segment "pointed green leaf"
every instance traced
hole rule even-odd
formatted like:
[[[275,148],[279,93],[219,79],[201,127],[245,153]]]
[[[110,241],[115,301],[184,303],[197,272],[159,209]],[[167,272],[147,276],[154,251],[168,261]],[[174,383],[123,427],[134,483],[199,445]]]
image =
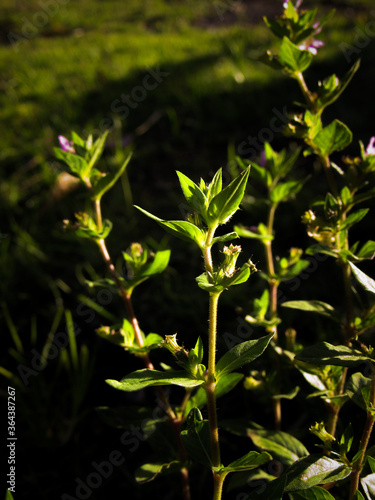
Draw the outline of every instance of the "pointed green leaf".
[[[290,181],[278,184],[270,193],[270,198],[273,203],[277,203],[284,202],[293,197],[300,191],[303,186],[304,182],[300,180],[296,181]]]
[[[222,169],[219,169],[215,174],[211,182],[208,187],[207,196],[208,202],[210,203],[213,198],[222,191]]]
[[[287,69],[293,73],[299,73],[304,71],[308,68],[312,61],[313,57],[310,52],[305,50],[301,50],[295,45],[286,37],[284,37],[280,47],[279,55],[279,59],[281,63]],[[293,2],[289,2],[290,5]]]
[[[343,223],[341,223],[339,229],[341,230],[345,230],[357,223],[365,217],[369,210],[370,209],[361,209],[349,215]]]
[[[338,98],[346,88],[359,68],[360,64],[360,59],[358,59],[349,70],[342,80],[339,82],[338,86],[333,89],[329,93],[328,91],[322,92],[322,95],[318,99],[317,103],[320,110],[322,110],[329,105],[336,101]]]
[[[104,150],[105,143],[108,135],[109,131],[105,131],[95,142],[90,150],[90,154],[91,156],[88,163],[89,163],[87,174],[93,168],[100,158]]]
[[[237,225],[233,227],[240,237],[242,237],[252,239],[256,239],[272,241],[274,239],[273,235],[265,234],[258,232],[251,231],[250,229],[242,225]]]
[[[364,273],[357,267],[351,262],[349,262],[349,264],[354,274],[357,279],[366,290],[372,293],[375,293],[375,281]]]
[[[225,224],[237,210],[243,198],[250,170],[250,166],[246,171],[243,172],[225,188],[215,196],[214,196],[209,205],[208,212],[208,219],[210,222],[210,226],[213,227],[219,224]]]
[[[369,400],[371,383],[371,379],[366,377],[361,373],[358,372],[353,374],[350,378],[346,386],[346,392],[349,398],[356,404],[361,408],[366,411],[369,404]]]
[[[338,322],[341,320],[337,316],[334,308],[330,305],[324,302],[316,300],[311,300],[307,301],[303,300],[298,300],[294,301],[289,301],[282,303],[282,307],[284,307],[306,311],[318,313],[319,314],[328,317],[333,320]]]
[[[342,463],[327,457],[323,457],[319,455],[310,455],[294,463],[288,470],[287,475],[287,483],[285,491],[307,490],[308,489],[321,484],[325,484],[341,480],[349,476],[351,472],[351,468],[347,467]]]
[[[219,242],[224,242],[231,241],[231,240],[239,238],[239,236],[236,232],[232,232],[221,236],[214,237],[212,241],[212,245]]]
[[[199,187],[189,178],[185,175],[178,171],[177,171],[182,191],[187,201],[193,210],[205,216],[208,206],[208,201],[205,195]]]
[[[324,128],[314,137],[313,142],[320,154],[327,156],[336,151],[340,151],[350,144],[352,140],[352,134],[348,127],[344,124],[338,120],[334,120],[333,122]]]
[[[367,456],[367,460],[372,472],[375,473],[375,459],[370,456]]]
[[[361,259],[373,259],[375,255],[375,241],[370,240],[365,243],[357,253],[356,256]]]
[[[303,444],[297,439],[290,434],[280,431],[269,431],[261,429],[257,429],[247,428],[247,434],[251,439],[256,447],[271,453],[274,459],[279,460],[286,465],[290,465],[300,459],[307,456],[309,453]]]
[[[298,491],[293,493],[292,498],[294,500],[335,500],[335,498],[326,490],[325,489],[318,486],[313,487],[306,490]]]
[[[365,499],[362,494],[361,494],[359,490],[357,490],[354,495],[353,498],[353,500],[365,500]]]
[[[103,195],[110,189],[113,187],[113,186],[121,176],[125,170],[131,158],[132,154],[133,153],[129,153],[120,168],[118,168],[114,173],[107,174],[103,177],[99,178],[99,179],[95,184],[93,190],[93,199],[100,200]]]
[[[343,345],[335,346],[326,342],[322,342],[307,348],[303,349],[303,351],[296,356],[295,359],[301,361],[311,364],[320,365],[324,365],[347,366],[345,367],[355,366],[371,359],[360,351]]]
[[[144,464],[136,470],[135,474],[135,478],[137,483],[141,484],[152,481],[158,476],[173,473],[178,471],[182,468],[181,462],[175,460],[168,463],[148,463]]]
[[[224,375],[233,371],[252,361],[261,355],[268,345],[274,334],[273,333],[259,339],[247,341],[237,345],[221,357],[216,366],[216,376],[218,380]]]
[[[196,226],[187,221],[165,221],[150,213],[143,209],[138,206],[134,206],[139,210],[146,215],[159,223],[166,230],[175,236],[186,241],[193,241],[198,244],[199,248],[203,248],[206,238],[204,232]]]
[[[193,408],[188,415],[186,422],[187,426],[186,430],[183,430],[180,435],[182,444],[191,457],[199,463],[212,469],[210,432],[208,419],[204,421],[201,413],[198,408]]]
[[[361,484],[365,494],[367,500],[375,500],[375,474],[373,473],[361,479]]]
[[[113,380],[105,380],[108,384],[117,389],[122,390],[127,392],[139,390],[149,386],[174,385],[185,387],[194,387],[202,384],[204,380],[198,380],[191,377],[184,371],[174,371],[172,370],[164,372],[150,369],[142,369],[131,373],[119,381]]]
[[[225,473],[233,472],[237,472],[241,471],[252,470],[272,460],[272,456],[266,452],[259,453],[254,451],[250,451],[250,452],[238,459],[232,462],[227,466],[220,469],[220,472],[227,472]]]

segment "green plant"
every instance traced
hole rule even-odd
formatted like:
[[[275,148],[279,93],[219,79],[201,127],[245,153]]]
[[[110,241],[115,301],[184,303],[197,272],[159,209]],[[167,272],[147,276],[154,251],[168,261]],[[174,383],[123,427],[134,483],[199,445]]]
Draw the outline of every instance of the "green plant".
[[[108,277],[89,282],[90,286],[104,287],[118,294],[123,301],[128,316],[119,324],[99,327],[98,334],[139,358],[145,367],[125,375],[121,380],[106,380],[114,388],[128,393],[155,386],[164,415],[149,417],[144,428],[147,440],[173,435],[173,444],[165,451],[160,449],[156,461],[144,463],[136,473],[139,483],[148,482],[164,474],[180,473],[184,500],[190,499],[189,470],[197,462],[213,475],[213,500],[222,499],[224,481],[229,473],[236,472],[240,479],[232,481],[237,487],[251,480],[262,480],[262,488],[242,497],[253,499],[334,499],[328,488],[340,498],[372,500],[375,488],[375,459],[370,440],[375,418],[375,394],[374,351],[367,338],[375,325],[374,304],[366,294],[363,298],[353,286],[353,276],[370,293],[375,293],[375,281],[358,268],[357,264],[375,256],[375,241],[351,243],[349,236],[369,211],[356,206],[374,198],[373,177],[375,166],[374,137],[366,148],[361,143],[359,156],[336,159],[338,153],[350,145],[353,133],[338,118],[325,125],[323,111],[338,99],[360,66],[357,61],[341,80],[333,74],[311,91],[304,76],[323,43],[315,38],[331,15],[316,23],[317,9],[301,10],[301,0],[295,4],[286,0],[282,16],[275,20],[266,19],[267,25],[280,41],[277,55],[268,52],[262,62],[286,73],[298,83],[304,100],[290,111],[285,133],[300,145],[290,151],[275,151],[269,143],[265,143],[264,154],[258,163],[237,158],[238,170],[230,183],[223,188],[222,169],[218,170],[208,184],[202,178],[197,184],[181,172],[177,173],[182,192],[190,209],[186,220],[164,220],[141,208],[137,208],[171,234],[200,249],[205,271],[196,278],[197,286],[209,295],[207,342],[199,336],[189,349],[177,340],[177,335],[144,334],[133,309],[133,290],[149,278],[164,271],[169,264],[170,250],[152,249],[142,243],[132,243],[122,255],[125,273],[115,268],[106,243],[113,224],[102,216],[101,199],[123,175],[131,157],[129,153],[122,165],[112,170],[99,168],[107,134],[103,134],[94,142],[91,135],[85,141],[75,132],[70,140],[60,136],[61,149],[56,149],[56,155],[86,187],[88,210],[76,215],[76,221],[65,225],[96,245],[107,268]],[[343,301],[334,305],[318,300],[283,301],[282,307],[319,314],[337,327],[338,336],[332,340],[325,329],[323,342],[299,344],[299,333],[291,326],[284,329],[278,294],[282,286],[294,279],[311,264],[306,256],[327,256],[336,262],[343,284]],[[265,334],[234,345],[216,361],[219,300],[223,292],[235,285],[244,285],[257,269],[251,260],[237,266],[242,247],[231,242],[240,236],[258,240],[263,248],[267,268],[259,273],[268,284],[259,298],[253,301],[253,311],[244,317],[249,324],[265,329]],[[216,399],[231,392],[243,378],[244,389],[266,396],[262,400],[272,405],[275,429],[269,430],[255,422],[233,418],[220,424],[227,431],[251,438],[255,448],[232,461],[222,458]],[[305,399],[320,398],[327,411],[326,420],[309,425],[310,436],[320,438],[319,452],[311,453],[302,441],[290,432],[282,431],[282,399],[294,400],[299,392],[295,379],[300,376],[315,390]],[[302,216],[309,237],[317,242],[305,250],[292,245],[286,257],[277,257],[275,248],[279,207],[303,196],[309,207]],[[311,200],[306,186],[314,175],[302,176],[296,168],[302,152],[306,159],[317,158],[329,187],[321,195],[321,181]],[[237,224],[233,231],[217,235],[238,210],[241,204],[248,208],[265,205],[265,220],[252,221],[252,227]],[[362,431],[346,420],[339,421],[344,404],[356,405],[364,411],[365,423]],[[179,404],[172,404],[163,386],[183,387],[184,393]],[[125,411],[127,426],[148,412],[146,407]],[[160,361],[160,369],[156,369],[152,358],[155,352],[172,353],[170,364]],[[261,468],[273,459],[278,464],[272,474]],[[99,412],[110,422],[114,416],[112,410],[103,407]],[[208,419],[203,418],[202,409],[206,407]]]

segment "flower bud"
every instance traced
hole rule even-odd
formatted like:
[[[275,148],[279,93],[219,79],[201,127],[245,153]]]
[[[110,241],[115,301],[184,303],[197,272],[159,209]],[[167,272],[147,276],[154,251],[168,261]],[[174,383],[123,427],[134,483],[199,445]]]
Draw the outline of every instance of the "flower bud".
[[[310,427],[309,431],[316,435],[318,438],[322,440],[324,444],[328,444],[336,440],[335,437],[328,433],[326,430],[323,422],[319,423],[315,423],[315,425],[311,427]]]

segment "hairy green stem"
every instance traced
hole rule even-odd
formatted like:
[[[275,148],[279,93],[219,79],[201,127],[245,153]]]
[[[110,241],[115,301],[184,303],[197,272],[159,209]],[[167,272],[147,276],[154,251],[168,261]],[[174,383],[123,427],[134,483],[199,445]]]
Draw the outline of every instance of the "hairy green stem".
[[[308,88],[303,75],[302,72],[298,72],[295,76],[299,84],[301,90],[309,107],[311,111],[315,113],[316,111],[316,105],[313,97],[309,89]]]
[[[221,500],[224,481],[225,480],[226,474],[221,474],[214,472],[213,471],[214,483],[214,489],[213,500]]]
[[[206,394],[207,398],[208,416],[210,431],[212,454],[212,459],[214,467],[220,467],[220,453],[218,427],[217,420],[216,399],[215,394],[216,380],[215,376],[216,358],[216,345],[217,323],[217,312],[220,293],[210,293],[209,312],[209,337],[208,360],[208,365],[207,382],[205,386]]]

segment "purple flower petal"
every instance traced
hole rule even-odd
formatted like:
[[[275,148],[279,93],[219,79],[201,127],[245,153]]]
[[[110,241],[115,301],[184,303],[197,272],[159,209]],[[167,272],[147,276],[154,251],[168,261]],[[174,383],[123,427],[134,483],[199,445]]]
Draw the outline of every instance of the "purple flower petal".
[[[61,135],[59,135],[58,138],[62,150],[65,151],[72,153],[74,153],[76,152],[73,145],[73,142],[69,141],[68,139]]]
[[[366,149],[366,156],[369,155],[375,155],[375,136],[373,136],[370,140],[368,145]]]

